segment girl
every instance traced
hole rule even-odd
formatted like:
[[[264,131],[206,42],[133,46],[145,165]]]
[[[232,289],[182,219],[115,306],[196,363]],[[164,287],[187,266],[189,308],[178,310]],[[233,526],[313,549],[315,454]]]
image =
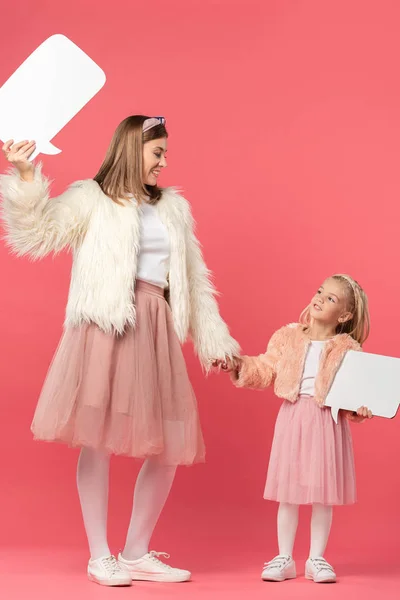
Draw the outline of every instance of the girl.
[[[205,369],[239,353],[239,347],[220,316],[212,287],[195,234],[189,203],[173,189],[162,189],[157,186],[158,175],[166,167],[167,135],[164,119],[131,115],[118,126],[96,178],[74,183],[62,196],[49,200],[49,182],[28,159],[35,150],[35,142],[6,143],[3,148],[6,159],[17,168],[1,179],[3,213],[9,244],[15,253],[38,259],[68,247],[73,251],[72,279],[66,314],[65,331],[51,366],[33,420],[32,429],[35,439],[61,442],[81,447],[77,473],[77,484],[91,556],[88,566],[89,579],[104,585],[130,585],[132,580],[185,581],[191,577],[188,571],[173,568],[158,559],[166,554],[148,550],[150,539],[173,482],[177,465],[204,461],[204,448],[196,401],[188,376],[180,345],[190,333],[201,362]],[[117,560],[110,551],[106,534],[110,453],[145,459],[135,486],[133,511],[124,548]]]
[[[324,407],[324,402],[343,357],[348,350],[360,350],[369,333],[369,316],[367,298],[359,284],[347,275],[334,275],[326,280],[300,317],[300,323],[283,327],[272,336],[265,354],[255,357],[242,357],[223,366],[231,371],[235,386],[261,390],[274,383],[276,395],[285,399],[278,415],[272,447],[264,498],[279,502],[277,523],[279,555],[263,567],[262,578],[267,581],[281,581],[297,577],[292,553],[298,522],[299,504],[312,504],[310,556],[306,563],[306,578],[319,582],[333,582],[337,580],[334,570],[323,557],[331,527],[332,506],[354,503],[356,499],[355,476],[351,434],[348,421],[361,422],[365,417],[372,418],[372,413],[363,406],[357,412],[341,411],[337,426],[332,418],[330,410]]]

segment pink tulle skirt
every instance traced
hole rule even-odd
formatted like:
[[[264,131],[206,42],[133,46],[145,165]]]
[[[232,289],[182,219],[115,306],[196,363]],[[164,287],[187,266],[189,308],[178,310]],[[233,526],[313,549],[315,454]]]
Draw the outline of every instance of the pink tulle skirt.
[[[106,334],[92,323],[65,330],[47,376],[33,419],[32,429],[35,439],[64,442],[72,446],[86,446],[104,450],[111,453],[141,458],[156,457],[165,464],[190,464],[204,460],[205,450],[199,419],[196,399],[190,382],[180,344],[175,332],[171,313],[162,289],[139,280],[135,293],[136,299],[137,321],[135,329],[130,329],[123,335]]]
[[[356,499],[355,471],[351,433],[348,420],[339,413],[338,425],[334,422],[329,408],[319,406],[314,399],[306,396],[300,396],[295,403],[284,400],[277,418],[270,459],[264,498],[286,503],[301,504],[319,503],[329,505],[339,505],[355,503]]]

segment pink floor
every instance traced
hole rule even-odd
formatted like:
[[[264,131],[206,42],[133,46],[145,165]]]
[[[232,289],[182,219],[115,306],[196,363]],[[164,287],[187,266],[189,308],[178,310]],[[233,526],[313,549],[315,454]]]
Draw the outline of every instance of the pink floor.
[[[318,585],[305,580],[303,576],[303,561],[298,561],[299,576],[297,580],[280,583],[265,583],[260,580],[260,556],[248,556],[243,565],[236,559],[230,566],[223,554],[199,558],[194,561],[186,560],[184,564],[193,570],[193,581],[185,584],[157,584],[138,582],[130,588],[111,589],[102,587],[87,581],[84,573],[86,557],[80,550],[57,550],[52,552],[42,549],[0,549],[0,598],[7,600],[37,599],[44,600],[88,600],[100,598],[131,597],[143,599],[206,599],[255,600],[269,598],[285,599],[300,598],[335,598],[357,600],[377,599],[382,600],[399,599],[400,571],[398,560],[394,554],[392,564],[380,565],[379,560],[370,564],[341,564],[336,561],[335,566],[340,578],[336,585]]]

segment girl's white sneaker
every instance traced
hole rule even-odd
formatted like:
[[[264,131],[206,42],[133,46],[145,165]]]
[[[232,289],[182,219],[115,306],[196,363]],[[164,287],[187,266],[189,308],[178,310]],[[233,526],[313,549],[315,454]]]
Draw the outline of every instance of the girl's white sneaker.
[[[283,581],[288,579],[292,579],[296,578],[296,569],[294,560],[291,556],[287,556],[277,555],[274,559],[267,563],[265,563],[261,576],[264,581],[271,581],[278,582]]]
[[[322,557],[318,557],[314,559],[309,558],[306,563],[305,576],[307,579],[312,580],[317,583],[336,583],[336,575],[334,570],[332,566]]]

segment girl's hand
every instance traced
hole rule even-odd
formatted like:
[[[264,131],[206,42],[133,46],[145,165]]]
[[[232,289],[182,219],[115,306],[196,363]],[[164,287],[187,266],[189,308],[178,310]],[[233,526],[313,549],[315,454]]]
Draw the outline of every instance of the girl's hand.
[[[29,161],[30,156],[33,154],[36,148],[36,142],[24,140],[15,144],[13,140],[9,140],[3,145],[2,150],[7,161],[16,167],[19,172],[21,179],[27,182],[32,182],[34,178],[34,167],[33,163]]]
[[[226,370],[226,361],[221,359],[216,359],[212,361],[212,367],[218,369]]]
[[[360,423],[364,421],[367,417],[369,419],[373,418],[372,412],[366,407],[362,405],[356,412],[354,411],[346,411],[346,418],[351,421],[356,423]]]
[[[239,357],[236,357],[232,359],[228,358],[224,360],[218,359],[213,361],[212,366],[217,368],[221,368],[221,370],[227,373],[237,370],[240,359]]]

